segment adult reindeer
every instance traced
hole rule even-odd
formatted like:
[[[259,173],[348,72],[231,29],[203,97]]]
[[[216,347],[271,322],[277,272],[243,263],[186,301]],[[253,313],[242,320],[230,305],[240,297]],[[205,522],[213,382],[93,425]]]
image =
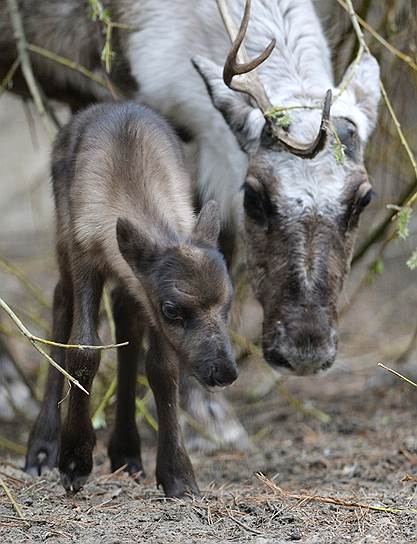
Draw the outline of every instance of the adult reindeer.
[[[262,344],[266,360],[274,367],[304,376],[329,367],[335,359],[337,346],[337,300],[349,267],[359,217],[372,195],[363,162],[364,147],[375,125],[379,98],[379,68],[374,58],[366,53],[349,68],[339,87],[334,86],[329,50],[311,0],[256,0],[246,3],[244,22],[228,56],[230,44],[215,0],[172,0],[165,2],[154,0],[111,0],[107,3],[114,20],[126,23],[138,30],[119,34],[120,46],[139,89],[140,98],[167,116],[185,137],[196,170],[197,190],[201,203],[213,197],[221,203],[224,230],[240,242],[247,260],[249,277],[264,311]],[[97,27],[86,19],[84,0],[54,2],[54,11],[46,13],[26,0],[21,4],[29,19],[25,18],[29,41],[88,62],[90,69],[99,69]],[[73,79],[63,67],[49,63],[33,57],[42,84],[56,96],[69,88],[66,82]],[[226,1],[218,0],[229,34],[234,38],[233,22],[241,21],[245,0]],[[238,54],[244,36],[248,57],[266,60],[253,72],[259,62],[249,63]],[[81,95],[98,96],[96,86],[77,87]],[[67,29],[66,36],[73,36],[71,49],[54,28]],[[0,52],[3,41],[12,42],[12,34],[0,30]],[[329,117],[330,94],[326,94],[330,88],[333,98]],[[277,116],[281,107],[286,114],[284,118]],[[344,148],[344,159],[340,160],[341,144]],[[227,58],[223,77],[221,67]]]

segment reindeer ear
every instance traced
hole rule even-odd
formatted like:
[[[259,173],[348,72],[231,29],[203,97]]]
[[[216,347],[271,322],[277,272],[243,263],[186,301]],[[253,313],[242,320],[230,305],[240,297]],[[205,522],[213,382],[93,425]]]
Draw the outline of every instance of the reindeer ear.
[[[251,106],[247,97],[228,88],[223,81],[222,68],[211,61],[200,56],[196,56],[191,60],[194,66],[202,78],[215,108],[219,110],[232,131],[235,135],[240,146],[244,152],[250,153],[258,148],[262,131],[265,124],[265,119],[260,109]]]
[[[203,207],[200,212],[195,226],[193,231],[192,238],[195,241],[206,243],[212,247],[217,248],[217,244],[220,232],[220,208],[218,203],[214,200],[209,200]]]
[[[378,105],[380,98],[380,72],[378,63],[374,57],[368,53],[363,53],[359,63],[353,62],[349,67],[339,87],[343,91],[340,97],[340,103],[337,99],[332,107],[332,115],[337,117],[339,104],[346,109],[349,106],[349,111],[341,115],[343,117],[349,117],[357,126],[359,135],[362,141],[366,142],[376,125],[378,109]]]
[[[152,241],[129,220],[125,218],[119,218],[117,221],[116,230],[117,240],[119,249],[123,257],[135,273],[141,273],[158,257],[158,246]]]

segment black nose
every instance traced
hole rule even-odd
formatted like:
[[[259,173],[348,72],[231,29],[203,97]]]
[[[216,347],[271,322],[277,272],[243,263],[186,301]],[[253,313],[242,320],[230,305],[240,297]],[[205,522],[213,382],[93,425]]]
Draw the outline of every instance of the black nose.
[[[238,375],[238,368],[234,360],[230,360],[225,363],[215,363],[212,368],[210,376],[210,386],[226,386],[232,383],[237,379]]]

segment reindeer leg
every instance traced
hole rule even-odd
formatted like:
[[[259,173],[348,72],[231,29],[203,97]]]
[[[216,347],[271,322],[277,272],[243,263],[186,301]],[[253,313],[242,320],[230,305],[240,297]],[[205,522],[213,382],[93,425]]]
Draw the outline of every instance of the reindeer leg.
[[[60,425],[60,408],[58,404],[62,397],[63,381],[63,375],[53,367],[49,366],[44,396],[39,414],[31,431],[28,442],[28,448],[25,463],[25,471],[32,475],[40,475],[47,469],[51,469],[56,466],[58,453]],[[69,277],[62,276],[57,284],[54,292],[53,307],[53,338],[56,342],[67,343],[71,331],[72,315],[72,285]],[[51,351],[52,358],[61,366],[65,366],[65,349],[53,347]]]
[[[127,465],[126,469],[130,475],[143,473],[140,439],[135,419],[135,398],[137,378],[138,360],[141,354],[144,326],[138,322],[139,310],[137,303],[126,293],[125,288],[121,286],[115,288],[112,293],[113,311],[116,329],[116,342],[129,341],[129,345],[118,349],[118,368],[117,401],[115,427],[111,436],[108,449],[112,472],[123,466]]]
[[[199,495],[199,491],[196,482],[191,462],[185,450],[178,418],[178,400],[179,366],[175,356],[168,351],[168,347],[161,344],[161,339],[151,330],[150,337],[150,347],[146,362],[146,368],[149,381],[154,394],[157,408],[159,427],[156,472],[157,484],[162,486],[167,497],[182,497],[188,493]]]
[[[95,442],[95,435],[93,430],[89,413],[90,403],[90,398],[77,387],[73,386],[70,391],[68,411],[61,435],[61,442],[59,458],[59,468],[61,475],[61,481],[67,492],[77,492],[85,483],[92,469],[92,453]],[[99,344],[97,329],[99,308],[103,285],[103,278],[86,262],[76,254],[73,262],[78,267],[73,275],[74,295],[74,312],[70,343],[95,345]],[[100,360],[100,350],[67,350],[67,370],[73,376],[90,392],[94,376],[98,368]]]

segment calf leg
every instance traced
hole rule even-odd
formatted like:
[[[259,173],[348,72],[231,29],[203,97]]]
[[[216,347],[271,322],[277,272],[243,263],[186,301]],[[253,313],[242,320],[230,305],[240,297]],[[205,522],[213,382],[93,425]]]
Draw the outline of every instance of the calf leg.
[[[141,457],[140,437],[137,428],[135,418],[135,400],[138,364],[138,360],[142,351],[142,344],[144,328],[139,321],[139,307],[126,292],[123,287],[116,287],[112,293],[113,313],[115,322],[117,343],[129,341],[129,345],[118,349],[118,369],[117,398],[115,426],[110,440],[108,450],[112,472],[126,464],[126,469],[131,475],[143,472]]]
[[[157,484],[163,487],[166,497],[182,497],[188,493],[199,495],[199,491],[196,482],[191,462],[185,450],[178,418],[178,397],[179,375],[178,362],[174,354],[169,352],[167,346],[162,344],[155,332],[151,330],[150,337],[150,347],[146,363],[146,369],[150,385],[154,394],[157,408],[159,426],[156,471]]]
[[[92,426],[89,412],[90,406],[90,397],[74,385],[70,390],[68,411],[61,435],[61,442],[59,458],[59,467],[62,483],[67,492],[76,492],[81,488],[87,479],[92,469],[92,453],[95,442],[95,436]],[[74,261],[79,268],[73,273],[74,297],[74,312],[70,343],[96,345],[100,343],[97,331],[98,314],[103,284],[103,277],[79,257],[75,256]],[[67,371],[79,381],[87,391],[91,391],[92,383],[100,361],[100,351],[71,349],[67,351]]]
[[[30,433],[25,463],[25,471],[33,475],[41,475],[45,469],[51,469],[56,466],[58,453],[60,422],[60,413],[59,402],[62,397],[63,381],[63,375],[53,367],[49,366],[45,393],[39,414]],[[53,303],[53,338],[55,342],[67,343],[70,334],[72,319],[72,286],[69,278],[62,277],[55,288]],[[61,366],[65,366],[65,349],[53,347],[51,351],[52,358]]]

